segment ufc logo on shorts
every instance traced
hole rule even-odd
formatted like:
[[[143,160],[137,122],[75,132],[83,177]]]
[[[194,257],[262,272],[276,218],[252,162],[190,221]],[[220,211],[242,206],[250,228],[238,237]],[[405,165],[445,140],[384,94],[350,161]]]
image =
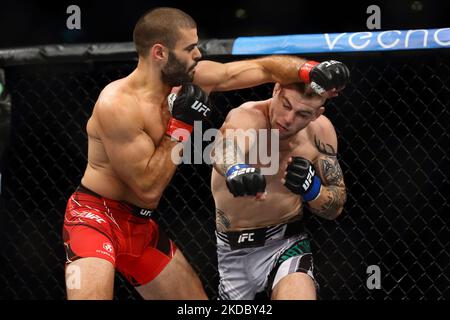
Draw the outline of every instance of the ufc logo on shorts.
[[[202,103],[198,101],[195,101],[191,108],[199,112],[203,112],[203,116],[204,114],[205,118],[210,111],[210,107],[209,109],[207,106]]]
[[[83,212],[73,211],[72,215],[75,217],[84,218],[94,220],[98,223],[100,224],[106,222],[104,219],[97,215],[89,212],[87,211]]]
[[[312,179],[315,173],[312,166],[310,166],[309,169],[309,171],[306,179],[304,183],[303,184],[303,188],[306,192],[311,185]]]
[[[153,210],[149,210],[141,209],[140,214],[141,216],[148,217],[151,215],[152,211]]]
[[[253,239],[254,233],[243,233],[239,236],[238,243],[246,242],[245,241],[249,242],[253,242],[255,240]]]

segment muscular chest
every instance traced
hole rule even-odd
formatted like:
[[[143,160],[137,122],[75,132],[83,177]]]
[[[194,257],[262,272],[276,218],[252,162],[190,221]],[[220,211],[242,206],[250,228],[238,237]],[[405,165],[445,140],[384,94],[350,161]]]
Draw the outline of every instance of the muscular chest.
[[[307,139],[303,139],[294,145],[280,145],[279,150],[279,159],[278,161],[279,165],[279,169],[277,174],[269,178],[269,180],[274,180],[278,181],[285,176],[284,174],[288,165],[288,161],[290,157],[298,156],[309,160],[314,163],[317,157],[317,150],[315,146]]]

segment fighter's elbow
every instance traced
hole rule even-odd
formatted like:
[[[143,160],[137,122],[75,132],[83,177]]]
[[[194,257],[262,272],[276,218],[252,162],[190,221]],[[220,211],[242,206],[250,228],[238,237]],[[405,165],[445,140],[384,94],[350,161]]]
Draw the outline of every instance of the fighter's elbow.
[[[343,187],[342,192],[340,197],[339,206],[340,207],[335,208],[329,216],[329,220],[334,220],[338,218],[342,213],[344,208],[345,202],[346,204],[347,198],[346,189],[344,188]]]
[[[329,208],[326,210],[313,210],[312,212],[319,216],[320,217],[327,220],[334,220],[338,218],[341,214],[343,211],[343,206],[342,206],[338,208]]]
[[[343,210],[343,206],[339,208],[336,211],[329,215],[327,217],[328,220],[335,220],[342,214]]]

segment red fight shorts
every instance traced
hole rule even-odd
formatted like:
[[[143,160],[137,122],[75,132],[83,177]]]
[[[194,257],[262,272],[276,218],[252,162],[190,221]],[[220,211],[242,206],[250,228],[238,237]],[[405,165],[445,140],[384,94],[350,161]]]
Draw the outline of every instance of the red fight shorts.
[[[95,257],[107,260],[135,286],[143,285],[151,281],[161,272],[174,256],[176,249],[175,245],[151,218],[151,210],[139,208],[124,202],[107,199],[91,191],[81,185],[72,195],[67,204],[63,228],[63,237],[68,263],[84,257]]]

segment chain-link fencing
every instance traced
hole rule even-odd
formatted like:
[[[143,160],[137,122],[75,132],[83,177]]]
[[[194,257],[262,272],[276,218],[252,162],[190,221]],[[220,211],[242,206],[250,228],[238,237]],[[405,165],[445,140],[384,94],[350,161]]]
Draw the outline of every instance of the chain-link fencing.
[[[338,153],[347,188],[348,198],[343,214],[335,221],[326,221],[306,212],[305,224],[312,237],[316,276],[321,288],[318,296],[322,299],[449,299],[449,168],[449,113],[450,89],[449,51],[435,51],[420,52],[324,56],[319,59],[339,59],[351,67],[352,81],[341,96],[327,102],[325,115],[333,122],[338,135]],[[65,299],[64,272],[65,255],[61,238],[63,217],[67,199],[79,183],[86,165],[87,143],[85,125],[101,89],[111,81],[127,75],[135,66],[135,62],[84,62],[43,64],[5,68],[8,87],[12,97],[12,112],[10,144],[6,154],[2,185],[5,207],[0,216],[0,299]],[[210,298],[217,298],[218,277],[214,230],[214,204],[210,191],[210,165],[180,165],[165,194],[156,215],[160,224],[183,251],[198,273]],[[271,94],[273,85],[264,85],[257,88],[212,94],[214,103],[221,111],[213,124],[219,128],[228,110],[248,100],[267,99]],[[115,285],[117,299],[140,299],[137,293],[118,274]],[[369,289],[366,284],[367,266],[379,265],[381,273],[381,289]]]

